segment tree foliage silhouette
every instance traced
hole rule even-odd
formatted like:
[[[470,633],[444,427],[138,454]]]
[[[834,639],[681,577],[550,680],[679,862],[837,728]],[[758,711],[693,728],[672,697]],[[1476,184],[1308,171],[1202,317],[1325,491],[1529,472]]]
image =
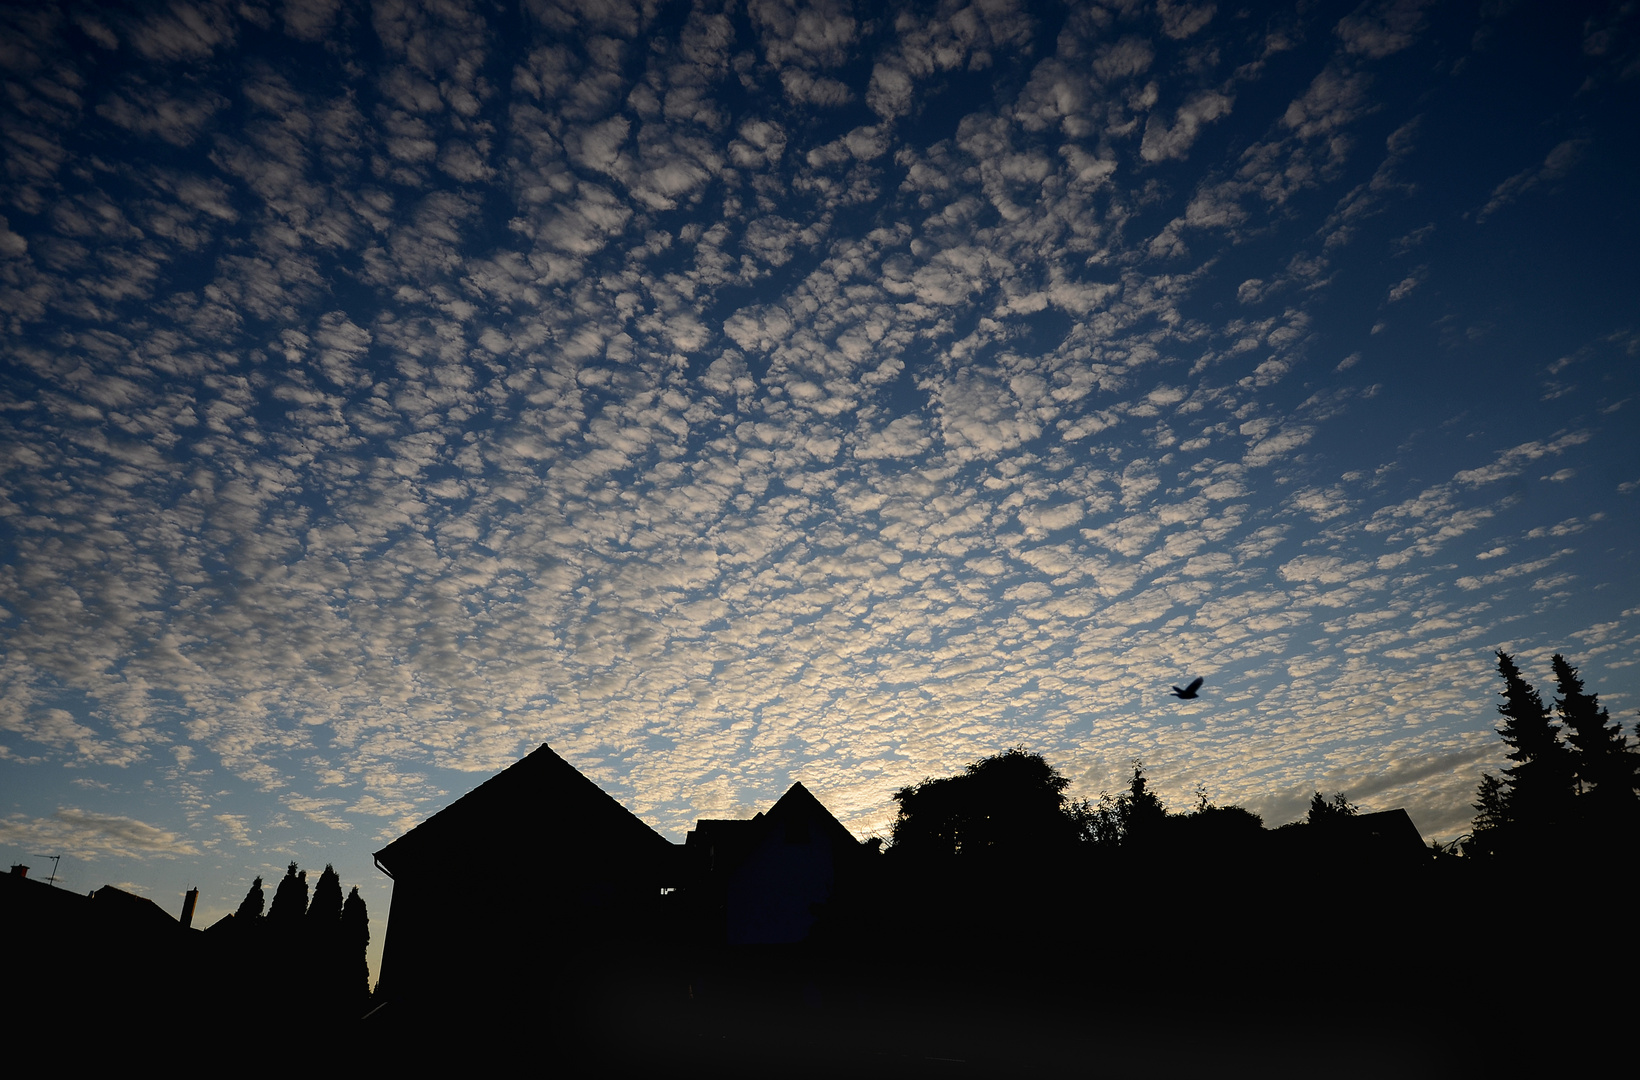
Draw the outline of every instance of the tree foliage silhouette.
[[[263,879],[257,876],[241,902],[235,912],[235,921],[252,920],[260,918],[263,914],[265,903],[262,885]]]
[[[368,962],[366,957],[370,936],[367,906],[355,885],[348,895],[341,909],[339,958],[342,1000],[355,1002],[361,1006],[367,1002],[370,995]]]
[[[1477,812],[1472,824],[1471,846],[1483,851],[1492,851],[1497,838],[1506,832],[1510,819],[1510,810],[1508,804],[1508,791],[1502,778],[1489,773],[1484,775],[1477,792],[1477,801],[1472,805]]]
[[[1577,668],[1559,653],[1551,660],[1557,691],[1552,715],[1564,725],[1554,723],[1538,692],[1525,680],[1510,654],[1497,651],[1498,670],[1505,683],[1498,710],[1504,722],[1497,730],[1510,750],[1504,779],[1486,775],[1477,791],[1471,839],[1466,847],[1477,854],[1550,854],[1574,842],[1602,843],[1615,832],[1633,829],[1637,815],[1636,783],[1640,760],[1617,724],[1584,685]]]
[[[235,916],[244,918],[243,932],[221,942],[221,947],[230,952],[219,961],[230,967],[253,967],[264,972],[262,999],[269,1023],[336,1025],[360,1017],[369,997],[369,974],[366,953],[370,937],[366,904],[356,887],[343,899],[340,877],[332,864],[326,864],[314,885],[310,902],[307,875],[293,860],[277,887],[265,918],[258,918],[262,905],[261,877],[257,879]]]
[[[269,920],[277,924],[285,924],[300,919],[306,910],[309,892],[305,871],[299,871],[296,861],[291,861],[286,874],[277,887],[268,914]]]
[[[1599,704],[1597,695],[1586,692],[1577,669],[1559,653],[1551,658],[1558,694],[1554,701],[1554,712],[1563,723],[1571,750],[1579,794],[1591,797],[1590,811],[1603,819],[1621,813],[1633,804],[1635,795],[1635,755],[1630,751],[1619,724],[1611,721],[1607,710]]]
[[[1134,762],[1128,790],[1115,801],[1116,832],[1121,843],[1126,846],[1143,845],[1153,842],[1160,833],[1168,816],[1168,811],[1157,795],[1150,791],[1142,762]]]
[[[1306,820],[1308,824],[1325,826],[1342,819],[1358,816],[1359,807],[1349,802],[1342,793],[1336,793],[1330,803],[1323,798],[1322,793],[1318,790],[1313,793],[1308,809]]]
[[[332,926],[340,919],[343,906],[343,899],[339,877],[332,865],[327,863],[315,886],[306,912],[307,918],[317,926]]]
[[[1535,847],[1547,843],[1555,832],[1570,824],[1575,778],[1574,763],[1536,689],[1526,682],[1512,658],[1501,651],[1497,652],[1499,673],[1505,681],[1504,700],[1497,708],[1505,723],[1498,731],[1511,750],[1507,757],[1517,764],[1505,769],[1508,784],[1504,803],[1509,830],[1522,842]]]
[[[1082,838],[1094,847],[1109,850],[1125,848],[1131,852],[1158,851],[1195,857],[1243,849],[1264,831],[1262,818],[1240,806],[1217,806],[1209,801],[1204,790],[1198,789],[1196,806],[1188,813],[1172,813],[1152,790],[1142,762],[1135,761],[1126,792],[1118,796],[1102,795],[1097,808],[1084,801],[1071,807],[1078,819]]]
[[[1031,852],[1075,842],[1077,819],[1067,809],[1064,791],[1069,782],[1039,756],[1016,746],[1002,754],[971,763],[962,774],[906,787],[892,794],[899,808],[892,829],[892,848],[902,857],[981,856]]]

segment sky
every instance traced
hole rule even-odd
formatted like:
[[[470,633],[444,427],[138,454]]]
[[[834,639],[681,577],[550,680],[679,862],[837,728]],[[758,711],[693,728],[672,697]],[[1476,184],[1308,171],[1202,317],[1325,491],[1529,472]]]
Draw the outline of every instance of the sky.
[[[1640,707],[1640,271],[1636,271],[1640,13],[1632,3],[1351,4],[678,2],[174,3],[7,5],[0,13],[0,319],[0,849],[78,892],[117,883],[179,911],[183,889],[199,885],[201,923],[234,909],[253,877],[331,862],[370,902],[378,951],[391,889],[370,853],[544,742],[675,842],[701,817],[751,816],[799,779],[859,836],[887,835],[894,790],[1017,745],[1044,755],[1085,799],[1120,790],[1138,760],[1170,806],[1240,803],[1275,825],[1300,817],[1313,790],[1408,813],[1429,840],[1464,834],[1479,777],[1502,767],[1494,650],[1509,650],[1548,698],[1550,654],[1564,651],[1629,732]],[[1201,675],[1199,700],[1168,692]]]

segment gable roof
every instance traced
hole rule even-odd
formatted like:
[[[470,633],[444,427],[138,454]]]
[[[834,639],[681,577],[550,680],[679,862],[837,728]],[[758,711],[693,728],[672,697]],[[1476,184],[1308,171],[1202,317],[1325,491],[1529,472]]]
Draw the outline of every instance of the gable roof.
[[[764,842],[772,831],[801,823],[817,825],[821,835],[834,849],[853,850],[863,846],[801,782],[794,782],[784,795],[767,810],[749,819],[699,819],[687,838],[696,870],[733,870]]]
[[[476,855],[543,858],[568,848],[599,855],[601,860],[663,860],[671,857],[675,846],[559,756],[547,744],[543,745],[375,853],[376,863],[391,876],[421,868],[440,869],[471,861]]]
[[[93,914],[135,928],[162,930],[181,929],[180,922],[152,899],[134,894],[110,885],[105,885],[91,892],[90,897],[94,901]]]
[[[1355,828],[1362,835],[1384,846],[1386,850],[1420,858],[1428,857],[1429,852],[1419,831],[1403,807],[1390,810],[1361,814],[1352,819]]]
[[[770,822],[782,822],[794,818],[800,818],[819,823],[824,838],[828,840],[835,846],[841,845],[850,848],[859,847],[860,843],[801,782],[794,782],[784,795],[765,813]]]
[[[1429,853],[1416,826],[1403,808],[1346,816],[1331,816],[1317,823],[1296,822],[1266,833],[1275,850],[1307,858],[1360,859],[1364,858],[1416,863],[1427,860]]]

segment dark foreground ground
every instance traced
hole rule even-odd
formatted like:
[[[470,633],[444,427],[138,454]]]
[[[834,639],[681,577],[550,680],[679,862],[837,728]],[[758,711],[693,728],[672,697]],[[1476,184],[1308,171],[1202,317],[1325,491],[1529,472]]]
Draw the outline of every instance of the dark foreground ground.
[[[854,1077],[986,1076],[1395,1078],[1634,1073],[1635,892],[1623,857],[1596,878],[1561,867],[1552,873],[1369,874],[1356,867],[1248,883],[1229,868],[1156,869],[1026,887],[1006,877],[866,897],[801,946],[750,948],[625,942],[525,923],[535,947],[503,955],[467,956],[469,976],[441,981],[416,998],[380,992],[371,1012],[337,1009],[314,992],[316,971],[293,952],[192,953],[175,934],[143,939],[125,931],[90,933],[78,918],[54,922],[20,901],[5,904],[8,966],[4,1029],[14,1064],[37,1060],[70,1069],[167,1063],[194,1071],[260,1074],[269,1069],[327,1076],[493,1071],[568,1076]]]
[[[1216,971],[1201,953],[1194,964],[1169,949],[1152,958],[1167,964],[1093,986],[1066,971],[1013,963],[978,964],[960,955],[916,966],[829,961],[813,954],[748,951],[697,955],[683,980],[635,979],[613,972],[587,977],[564,989],[458,1013],[420,1013],[389,1004],[363,1022],[360,1034],[376,1063],[459,1068],[478,1060],[529,1061],[532,1069],[564,1075],[647,1075],[753,1077],[1062,1075],[1084,1077],[1450,1077],[1551,1074],[1590,1060],[1583,1048],[1509,1021],[1495,985],[1488,987],[1463,965],[1436,961],[1409,971],[1393,964],[1343,975],[1326,956],[1281,955],[1278,966],[1261,972]],[[1547,982],[1534,992],[1539,1008],[1552,1008]],[[1139,949],[1118,958],[1137,963]]]

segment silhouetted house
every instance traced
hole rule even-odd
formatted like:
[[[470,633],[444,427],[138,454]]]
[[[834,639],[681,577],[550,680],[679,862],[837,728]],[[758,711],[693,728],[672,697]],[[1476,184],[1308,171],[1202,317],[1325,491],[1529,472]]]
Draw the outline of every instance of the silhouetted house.
[[[387,1003],[415,1010],[467,999],[470,1006],[498,994],[524,995],[549,984],[561,992],[587,968],[589,955],[602,964],[652,945],[666,932],[667,892],[681,884],[677,848],[544,745],[374,854],[377,865],[395,881],[377,995]]]
[[[1418,830],[1404,809],[1326,818],[1316,823],[1284,827],[1268,834],[1280,857],[1301,862],[1332,865],[1355,871],[1371,869],[1385,871],[1408,869],[1428,862],[1431,856]]]
[[[795,783],[771,808],[749,820],[700,819],[686,839],[688,898],[696,929],[705,941],[735,945],[799,943],[808,937],[825,905],[868,873],[875,846],[861,843],[800,783]]]
[[[1363,814],[1347,820],[1356,834],[1356,842],[1379,857],[1409,865],[1429,862],[1431,850],[1425,846],[1422,836],[1405,809],[1397,808],[1392,810]]]
[[[14,953],[20,948],[37,948],[43,940],[83,935],[92,916],[90,896],[67,890],[28,876],[29,867],[20,864],[11,866],[10,873],[0,878],[0,926],[4,926],[8,937],[7,952]]]
[[[111,885],[106,885],[91,892],[89,897],[93,900],[92,914],[101,924],[126,934],[143,935],[175,934],[185,928],[176,917],[169,914],[156,902],[148,898],[136,895]]]
[[[186,928],[156,902],[113,886],[103,886],[86,895],[27,877],[25,867],[17,867],[0,879],[0,925],[7,932],[3,958],[19,991],[8,1002],[9,1031],[41,1039],[82,1036],[86,1030],[96,1030],[100,1039],[139,1031],[151,1032],[197,982],[200,935]]]

